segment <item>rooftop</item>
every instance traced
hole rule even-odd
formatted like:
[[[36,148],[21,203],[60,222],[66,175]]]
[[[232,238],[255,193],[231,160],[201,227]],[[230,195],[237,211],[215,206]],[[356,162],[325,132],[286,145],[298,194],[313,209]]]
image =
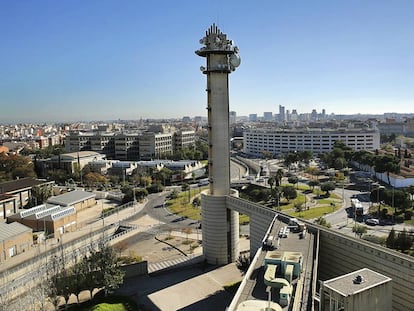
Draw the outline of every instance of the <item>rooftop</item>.
[[[94,197],[97,196],[93,193],[80,190],[76,190],[74,191],[68,192],[60,195],[49,198],[47,202],[49,203],[56,204],[63,206],[67,206],[75,204]]]
[[[51,183],[44,180],[40,180],[28,177],[26,178],[22,178],[17,180],[1,183],[0,184],[0,193],[8,193],[33,187],[34,186],[43,184],[47,183]]]
[[[391,281],[391,278],[385,276],[381,274],[371,270],[367,268],[363,268],[363,269],[355,271],[345,275],[340,276],[330,280],[328,280],[323,283],[325,288],[329,288],[334,291],[345,297],[351,295],[357,294],[357,293],[382,284]],[[358,277],[362,277],[362,282],[353,282]]]
[[[0,241],[4,241],[11,238],[19,235],[26,232],[30,232],[33,230],[32,229],[24,225],[17,222],[15,222],[8,224],[4,223],[0,223]]]
[[[242,291],[239,297],[237,305],[241,305],[247,301],[258,300],[256,301],[268,300],[268,294],[266,290],[266,286],[264,281],[265,269],[265,260],[283,260],[289,262],[297,262],[303,259],[301,277],[304,283],[300,290],[303,290],[302,296],[294,290],[293,298],[294,296],[302,297],[305,309],[307,304],[306,290],[310,285],[308,282],[311,278],[313,260],[314,234],[307,233],[305,238],[300,238],[300,233],[291,232],[284,237],[280,236],[280,231],[287,227],[287,223],[280,220],[276,220],[273,225],[270,231],[269,236],[272,240],[274,247],[268,250],[264,248],[260,248],[257,255],[258,260],[254,263],[253,272],[250,276],[245,276],[246,283],[240,290]],[[276,291],[272,296],[272,302],[279,303]],[[284,307],[283,310],[288,310],[288,307]]]

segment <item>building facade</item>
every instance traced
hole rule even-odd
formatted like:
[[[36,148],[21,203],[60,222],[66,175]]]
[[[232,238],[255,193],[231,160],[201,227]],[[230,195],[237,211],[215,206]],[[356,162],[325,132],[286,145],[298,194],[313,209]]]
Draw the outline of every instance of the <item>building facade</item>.
[[[167,155],[171,155],[173,151],[173,134],[169,133],[164,134],[160,133],[157,134],[152,132],[147,132],[142,135],[139,140],[139,150],[140,160],[149,160],[154,159],[161,158]]]
[[[154,127],[154,131],[127,133],[122,132],[118,133],[104,132],[87,132],[89,133],[75,132],[69,133],[65,140],[66,150],[71,153],[81,151],[93,151],[98,153],[105,154],[106,158],[127,161],[132,161],[147,160],[161,157],[172,154],[176,150],[195,145],[195,130],[189,130],[167,131],[163,126]]]
[[[5,261],[13,257],[30,249],[33,244],[33,240],[32,229],[19,223],[15,222],[10,224],[0,223],[0,263]]]
[[[174,142],[173,149],[176,150],[180,150],[180,149],[193,147],[195,143],[195,131],[191,130],[181,130],[176,132],[175,132],[173,136],[173,144]]]
[[[341,140],[348,146],[355,150],[374,150],[380,148],[380,135],[378,131],[374,129],[344,129],[340,130],[320,129],[267,129],[248,129],[243,132],[244,142],[244,153],[261,158],[263,151],[268,151],[277,156],[277,155],[293,151],[298,151],[309,150],[315,154],[332,151],[335,141]]]

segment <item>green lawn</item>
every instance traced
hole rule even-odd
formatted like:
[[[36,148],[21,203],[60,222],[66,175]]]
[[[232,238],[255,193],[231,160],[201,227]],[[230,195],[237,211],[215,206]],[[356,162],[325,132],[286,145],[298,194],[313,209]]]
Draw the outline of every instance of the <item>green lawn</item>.
[[[121,303],[113,303],[115,304],[107,303],[103,303],[96,305],[89,310],[92,311],[128,311],[128,309]]]
[[[167,206],[170,211],[175,214],[186,217],[190,219],[197,220],[201,220],[201,207],[195,207],[188,201],[189,195],[188,191],[178,193],[177,199],[172,199],[167,201]],[[249,216],[245,215],[240,215],[239,222],[241,224],[247,224],[250,220]],[[191,202],[194,197],[199,196],[199,190],[191,190],[190,197],[191,195]],[[207,189],[208,187],[202,187],[201,190]]]
[[[201,220],[201,207],[194,207],[189,200],[189,196],[192,200],[195,196],[199,195],[199,190],[191,190],[190,195],[188,191],[178,193],[178,197],[175,199],[171,199],[167,201],[167,207],[171,212],[180,216],[184,216],[194,220]]]
[[[138,311],[140,310],[135,302],[129,298],[124,296],[120,296],[112,295],[105,297],[103,297],[101,292],[96,295],[95,296],[93,301],[88,300],[80,304],[69,305],[69,310],[86,311]]]
[[[296,217],[306,219],[310,219],[317,218],[326,214],[331,213],[339,208],[338,206],[335,206],[335,208],[331,208],[333,207],[329,205],[325,205],[323,206],[311,208],[308,210],[300,211],[302,212],[291,211],[287,213],[288,215]]]
[[[305,195],[299,191],[309,190],[308,186],[300,186],[299,189],[297,198],[288,202],[284,199],[281,200],[280,210],[285,211],[291,216],[307,219],[317,218],[326,214],[331,213],[341,207],[341,198],[335,194],[331,193],[329,198],[316,199],[314,198],[311,200],[315,203],[311,203],[308,196],[307,204],[311,204],[310,210],[305,210],[299,213],[295,211],[295,203],[299,202],[304,203],[305,201]],[[189,195],[188,191],[178,193],[178,198],[167,201],[167,206],[170,211],[175,214],[186,217],[190,219],[197,220],[201,220],[201,207],[195,207],[189,202],[199,195],[200,191],[199,189],[192,189]],[[244,224],[248,223],[250,219],[247,215],[240,215],[239,223]],[[313,195],[321,194],[320,190],[314,189]],[[330,206],[332,202],[336,205],[334,207]],[[203,187],[201,190],[207,189],[209,187]]]

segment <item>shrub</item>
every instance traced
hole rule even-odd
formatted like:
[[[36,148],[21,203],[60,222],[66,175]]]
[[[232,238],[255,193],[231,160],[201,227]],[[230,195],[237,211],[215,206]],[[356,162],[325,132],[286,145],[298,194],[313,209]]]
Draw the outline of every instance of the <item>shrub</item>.
[[[131,252],[128,256],[122,256],[118,257],[118,262],[121,264],[129,264],[142,262],[142,257],[135,254]]]
[[[403,223],[404,221],[404,216],[402,215],[398,215],[396,216],[395,217],[395,223]]]
[[[404,219],[407,220],[411,220],[411,219],[413,215],[413,211],[409,210],[405,211],[404,215]]]
[[[381,237],[373,235],[365,235],[361,238],[364,240],[377,244],[381,245],[385,245],[386,237]]]
[[[250,265],[250,257],[245,255],[240,255],[236,261],[236,266],[243,274],[246,273]]]

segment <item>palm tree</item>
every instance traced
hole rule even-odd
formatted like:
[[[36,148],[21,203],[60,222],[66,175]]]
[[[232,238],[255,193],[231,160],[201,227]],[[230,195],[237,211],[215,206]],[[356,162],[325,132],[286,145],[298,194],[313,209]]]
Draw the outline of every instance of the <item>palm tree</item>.
[[[276,187],[277,187],[281,186],[282,180],[284,174],[282,169],[278,169],[275,176],[275,183]]]
[[[32,206],[39,205],[45,202],[52,194],[52,188],[48,185],[36,185],[31,188],[31,192],[30,203],[28,203]]]

